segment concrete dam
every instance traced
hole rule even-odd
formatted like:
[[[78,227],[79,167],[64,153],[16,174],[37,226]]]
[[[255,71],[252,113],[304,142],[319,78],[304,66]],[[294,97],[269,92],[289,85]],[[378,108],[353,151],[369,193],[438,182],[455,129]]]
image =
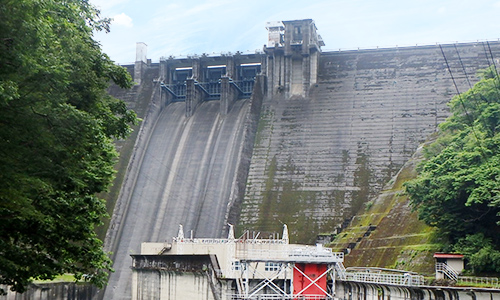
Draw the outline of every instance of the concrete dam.
[[[144,120],[138,132],[105,241],[106,249],[113,252],[114,270],[102,299],[130,299],[132,282],[130,254],[139,253],[141,242],[165,242],[177,235],[179,223],[194,237],[223,237],[226,223],[236,224],[240,232],[247,229],[268,233],[279,232],[285,222],[289,225],[291,242],[313,243],[319,232],[329,232],[360,209],[364,203],[375,197],[385,183],[393,177],[418,147],[448,115],[447,103],[454,94],[468,90],[470,81],[476,81],[475,72],[496,63],[500,50],[500,42],[490,42],[333,52],[321,52],[323,42],[312,19],[268,23],[269,39],[263,53],[213,56],[204,55],[185,58],[166,58],[155,64],[146,58],[144,45],[138,43],[138,54],[135,65],[128,67],[138,85],[128,93],[119,92],[113,93],[128,102],[131,107],[138,106],[138,101],[147,101],[148,108],[139,116]]]

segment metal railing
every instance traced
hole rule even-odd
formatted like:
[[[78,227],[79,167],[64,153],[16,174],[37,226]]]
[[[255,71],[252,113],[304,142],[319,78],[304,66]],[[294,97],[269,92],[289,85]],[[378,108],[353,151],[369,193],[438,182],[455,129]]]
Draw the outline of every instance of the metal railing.
[[[207,93],[208,99],[216,99],[220,98],[221,94],[221,85],[220,81],[216,81],[212,82],[200,82],[196,84],[203,88],[201,89]]]
[[[334,298],[328,296],[322,295],[283,295],[275,294],[277,295],[265,294],[261,294],[259,295],[255,295],[247,297],[238,295],[228,295],[228,296],[227,300],[321,300],[332,299]]]
[[[221,82],[219,79],[218,81],[204,82],[198,82],[194,83],[206,94],[208,100],[219,99],[221,95]],[[187,87],[185,82],[181,82],[170,84],[166,84],[162,82],[161,87],[166,91],[173,96],[173,101],[184,101],[186,97],[187,91]],[[253,91],[253,88],[255,83],[255,79],[245,79],[238,81],[231,81],[230,83],[235,86],[241,96],[246,97],[250,97]]]
[[[348,281],[365,282],[369,283],[388,284],[392,285],[413,286],[420,286],[424,284],[424,278],[422,275],[418,275],[409,273],[401,274],[374,273],[371,272],[346,272],[346,280]]]
[[[340,252],[334,252],[329,248],[321,248],[310,246],[305,246],[301,247],[284,247],[281,249],[276,250],[272,249],[256,249],[252,248],[246,249],[238,249],[237,253],[237,257],[242,259],[257,260],[268,260],[289,261],[291,262],[296,261],[319,262],[328,262],[332,263],[343,262],[344,257],[344,253]]]
[[[242,244],[282,244],[284,245],[288,243],[282,239],[228,239],[206,238],[184,238],[174,237],[173,240],[178,243],[204,244],[219,244],[234,243],[239,245]]]
[[[449,266],[445,263],[436,263],[436,273],[441,273],[448,277],[450,279],[456,282],[458,279],[458,272],[451,267]]]
[[[462,276],[458,276],[458,278],[457,282],[460,283],[470,284],[483,285],[491,287],[500,287],[499,280],[498,278],[494,277],[476,277]]]
[[[336,264],[335,265],[336,277],[341,280],[346,280],[346,269],[343,263],[338,263]]]
[[[247,97],[251,96],[255,82],[255,79],[242,79],[244,80],[235,81],[231,81],[231,82],[238,90],[242,96]]]
[[[236,240],[226,239],[204,238],[197,238],[193,239],[189,238],[181,238],[175,237],[174,236],[173,241],[177,243],[192,244],[221,244],[234,243],[235,241]]]
[[[172,95],[174,101],[183,101],[186,97],[186,85],[185,83],[167,84],[161,83],[161,87],[166,91]]]

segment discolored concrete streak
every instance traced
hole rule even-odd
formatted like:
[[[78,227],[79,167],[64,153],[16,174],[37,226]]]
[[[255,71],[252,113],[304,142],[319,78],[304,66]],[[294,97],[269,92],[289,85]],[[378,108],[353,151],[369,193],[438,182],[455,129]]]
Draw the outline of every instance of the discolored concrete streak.
[[[194,237],[221,237],[232,192],[235,188],[237,169],[239,165],[239,157],[244,143],[245,121],[249,112],[249,100],[241,100],[236,102],[229,114],[222,117],[219,113],[219,101],[203,102],[192,117],[185,117],[185,103],[172,103],[161,112],[146,143],[138,143],[135,152],[143,152],[142,157],[136,159],[137,170],[132,186],[124,186],[130,190],[128,199],[120,199],[128,204],[120,218],[114,217],[115,221],[111,226],[120,227],[108,249],[114,252],[114,272],[111,276],[102,299],[131,299],[131,261],[130,254],[139,253],[141,243],[147,241],[156,242],[167,241],[177,234],[178,225],[182,223],[188,237],[192,229]]]

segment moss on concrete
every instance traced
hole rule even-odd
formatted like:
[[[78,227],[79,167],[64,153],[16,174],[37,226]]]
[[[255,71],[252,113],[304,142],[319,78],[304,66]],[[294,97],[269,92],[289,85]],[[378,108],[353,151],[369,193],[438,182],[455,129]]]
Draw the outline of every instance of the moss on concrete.
[[[353,215],[360,211],[364,203],[366,203],[371,193],[370,184],[370,179],[372,176],[372,172],[369,166],[368,156],[362,152],[358,152],[355,165],[356,164],[357,168],[354,174],[354,186],[358,188],[358,190],[353,191],[352,196],[351,210],[351,214]],[[345,159],[345,157],[342,158]]]
[[[409,161],[389,183],[378,197],[357,214],[352,220],[350,226],[338,235],[330,246],[337,251],[342,251],[348,248],[352,249],[345,259],[346,266],[371,266],[415,271],[424,274],[432,274],[434,270],[433,252],[439,251],[442,247],[435,229],[428,226],[418,219],[416,213],[412,211],[408,198],[405,194],[403,184],[417,175],[416,166],[422,158],[421,152],[417,152],[413,159]]]

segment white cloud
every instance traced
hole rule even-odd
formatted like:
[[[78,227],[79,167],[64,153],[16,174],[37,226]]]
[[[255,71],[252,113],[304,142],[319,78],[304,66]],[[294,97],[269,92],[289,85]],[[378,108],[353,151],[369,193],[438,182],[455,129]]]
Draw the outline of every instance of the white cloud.
[[[112,24],[129,28],[133,27],[132,18],[125,14],[126,13],[122,13],[118,15],[115,15],[113,18]]]

